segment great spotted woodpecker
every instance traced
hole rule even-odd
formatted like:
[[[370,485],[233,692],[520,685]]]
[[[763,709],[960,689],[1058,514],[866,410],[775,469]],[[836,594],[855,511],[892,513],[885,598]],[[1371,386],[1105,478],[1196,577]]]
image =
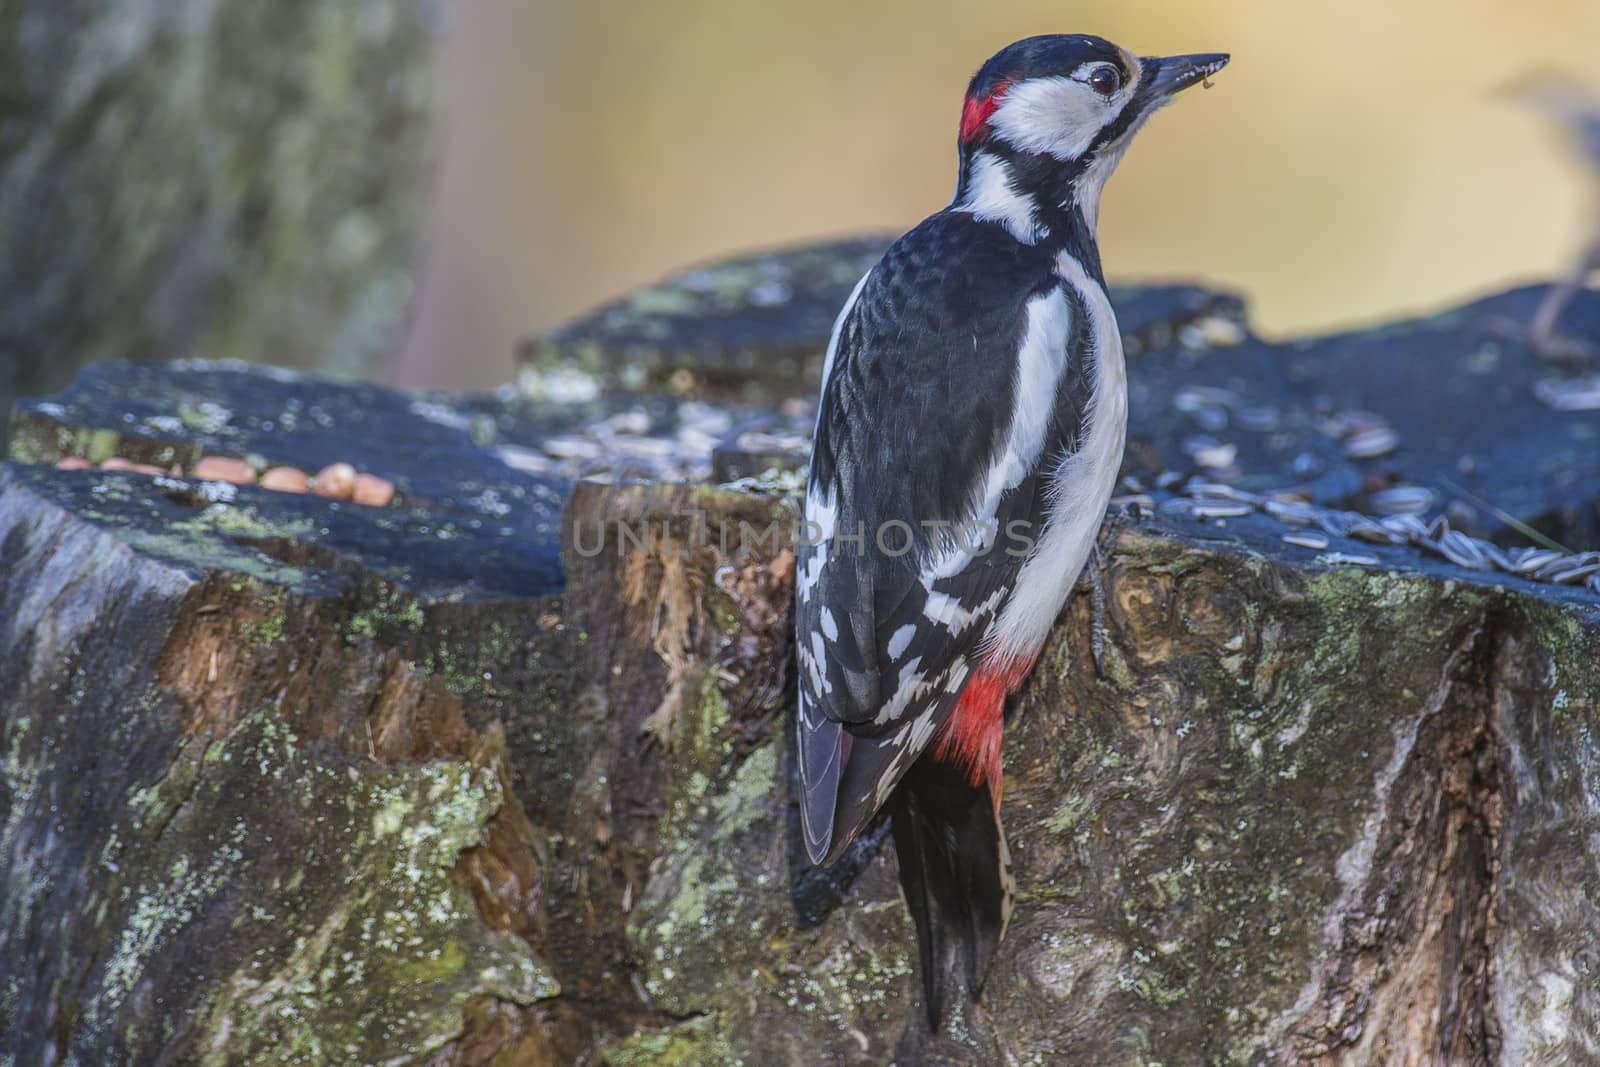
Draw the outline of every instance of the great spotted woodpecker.
[[[971,80],[960,122],[958,183],[953,203],[899,239],[857,285],[836,321],[827,355],[808,484],[797,576],[798,738],[804,838],[812,862],[830,864],[881,810],[889,811],[904,892],[917,928],[926,1007],[934,1028],[956,988],[976,998],[1009,918],[1013,887],[999,814],[1003,704],[1028,675],[1095,542],[1123,456],[1127,403],[1122,348],[1094,237],[1102,188],[1142,123],[1176,93],[1223,68],[1229,56],[1217,54],[1144,59],[1093,35],[1029,37],[998,52]]]

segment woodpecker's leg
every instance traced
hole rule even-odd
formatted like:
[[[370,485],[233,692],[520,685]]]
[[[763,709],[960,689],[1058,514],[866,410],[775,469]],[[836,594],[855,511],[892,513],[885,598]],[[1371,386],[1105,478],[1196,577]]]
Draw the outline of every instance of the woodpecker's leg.
[[[1089,565],[1092,571],[1092,602],[1091,649],[1097,677],[1104,681],[1107,676],[1104,666],[1106,600],[1103,571],[1103,551],[1098,541],[1092,550]]]
[[[1103,525],[1090,554],[1083,577],[1090,582],[1091,610],[1091,651],[1097,677],[1102,680],[1108,678],[1104,666],[1104,655],[1106,640],[1106,616],[1107,604],[1103,568],[1110,554],[1110,545],[1115,542],[1122,526],[1133,518],[1125,510],[1117,510]]]

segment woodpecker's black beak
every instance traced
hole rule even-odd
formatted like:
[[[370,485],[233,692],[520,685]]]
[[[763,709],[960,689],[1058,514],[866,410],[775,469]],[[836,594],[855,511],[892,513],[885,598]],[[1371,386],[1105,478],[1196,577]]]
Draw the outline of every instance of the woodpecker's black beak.
[[[1142,67],[1140,93],[1161,101],[1193,85],[1204,81],[1228,64],[1230,55],[1218,53],[1145,58],[1141,60]]]

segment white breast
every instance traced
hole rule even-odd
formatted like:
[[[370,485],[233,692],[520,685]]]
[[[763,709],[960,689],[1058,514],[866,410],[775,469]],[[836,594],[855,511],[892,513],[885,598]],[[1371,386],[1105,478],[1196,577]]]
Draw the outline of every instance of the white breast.
[[[989,651],[1005,656],[1031,658],[1040,648],[1083,568],[1102,523],[1122,460],[1127,422],[1126,374],[1120,335],[1111,304],[1103,288],[1070,255],[1062,254],[1055,265],[1058,275],[1077,292],[1088,312],[1092,348],[1093,401],[1086,413],[1078,450],[1062,459],[1051,478],[1043,534],[1035,534],[1037,544],[1023,564],[1011,595],[988,634]]]

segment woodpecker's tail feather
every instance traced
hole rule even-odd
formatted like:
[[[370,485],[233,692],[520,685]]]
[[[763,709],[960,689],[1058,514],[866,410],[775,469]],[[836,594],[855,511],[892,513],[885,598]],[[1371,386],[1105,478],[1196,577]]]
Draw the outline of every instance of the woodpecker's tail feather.
[[[964,769],[924,756],[903,778],[892,802],[891,817],[902,888],[915,923],[927,1012],[931,1027],[937,1032],[953,997],[963,994],[975,1000],[981,993],[988,969],[1010,917],[1013,887],[1007,845],[988,783],[972,786]]]

